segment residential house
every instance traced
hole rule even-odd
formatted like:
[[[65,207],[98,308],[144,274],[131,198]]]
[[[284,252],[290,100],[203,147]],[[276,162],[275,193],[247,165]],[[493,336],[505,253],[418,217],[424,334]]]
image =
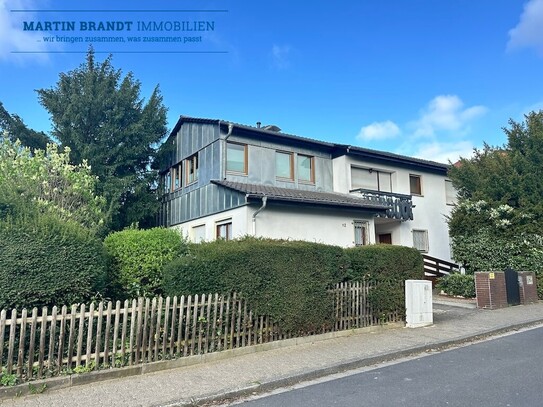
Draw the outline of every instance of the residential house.
[[[378,243],[388,243],[415,247],[422,252],[446,261],[450,261],[450,245],[446,218],[455,199],[455,193],[447,176],[448,165],[375,150],[315,140],[283,133],[277,126],[247,126],[226,121],[181,116],[165,145],[170,149],[169,162],[162,170],[161,176],[164,193],[160,220],[162,225],[178,228],[194,242],[207,241],[219,238],[228,239],[249,235],[264,237],[313,241],[347,247]]]

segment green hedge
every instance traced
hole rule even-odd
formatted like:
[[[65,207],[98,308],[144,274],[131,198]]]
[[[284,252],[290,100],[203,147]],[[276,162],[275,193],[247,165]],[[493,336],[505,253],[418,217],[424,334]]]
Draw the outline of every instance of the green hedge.
[[[188,245],[179,232],[172,229],[157,228],[145,230],[129,229],[113,233],[107,236],[104,242],[107,252],[112,258],[112,266],[110,272],[110,294],[116,298],[132,298],[140,296],[153,296],[162,294],[161,288],[163,267],[174,259],[186,253]]]
[[[404,280],[413,279],[419,280],[424,278],[423,259],[420,253],[415,249],[402,246],[386,245],[372,245],[346,249],[345,252],[350,260],[349,279],[354,281],[367,280],[375,283],[374,289],[370,291],[368,298],[374,311],[380,314],[394,312],[405,313],[405,307]]]
[[[286,331],[303,333],[317,330],[330,322],[332,302],[327,300],[327,289],[335,283],[345,280],[349,261],[340,247],[307,242],[247,238],[237,241],[218,241],[190,246],[190,255],[174,261],[164,268],[164,294],[173,295],[239,291],[248,301],[253,312],[262,315],[270,315]]]
[[[457,296],[461,296],[467,298],[473,298],[476,296],[475,283],[474,275],[462,274],[458,273],[454,273],[440,278],[436,286],[438,289],[449,295]]]
[[[76,224],[62,222],[48,215],[37,217],[0,222],[0,308],[28,308],[46,306],[60,306],[89,301],[97,293],[103,294],[105,282],[107,258],[101,241],[97,239],[87,230]]]

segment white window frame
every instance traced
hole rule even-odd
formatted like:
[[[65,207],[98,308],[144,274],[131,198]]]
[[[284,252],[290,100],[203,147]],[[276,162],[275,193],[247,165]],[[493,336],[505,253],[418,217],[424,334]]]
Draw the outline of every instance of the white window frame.
[[[410,188],[409,190],[411,195],[419,196],[423,196],[424,190],[423,192],[423,187],[422,176],[418,174],[409,174],[409,182]],[[412,177],[420,179],[419,180],[420,193],[414,193],[411,188],[411,179]]]
[[[364,220],[353,220],[353,226],[354,240],[353,242],[356,247],[364,246],[369,244],[369,222]],[[360,238],[357,234],[357,230],[362,230]]]
[[[429,243],[428,230],[418,229],[414,229],[412,230],[413,240],[413,247],[418,250],[422,253],[428,253],[429,249]],[[417,238],[416,235],[420,235]]]

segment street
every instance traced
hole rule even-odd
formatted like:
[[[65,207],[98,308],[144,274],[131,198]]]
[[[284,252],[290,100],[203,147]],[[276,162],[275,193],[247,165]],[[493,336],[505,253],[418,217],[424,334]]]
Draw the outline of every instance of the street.
[[[531,407],[543,405],[543,328],[540,327],[482,342],[382,367],[373,368],[337,379],[307,386],[299,385],[294,389],[281,392],[246,401],[236,402],[245,406],[340,406],[415,406],[420,407],[451,406],[493,406],[522,406]]]

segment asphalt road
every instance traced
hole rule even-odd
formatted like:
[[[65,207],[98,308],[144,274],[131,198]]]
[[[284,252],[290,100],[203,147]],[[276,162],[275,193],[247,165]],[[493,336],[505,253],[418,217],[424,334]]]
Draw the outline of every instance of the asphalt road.
[[[336,379],[289,390],[251,400],[242,401],[243,406],[265,406],[269,407],[308,406],[405,406],[428,407],[445,406],[449,407],[460,406],[494,407],[503,406],[518,406],[534,407],[543,406],[543,328],[537,328],[451,350],[445,351],[382,367],[375,368]]]

